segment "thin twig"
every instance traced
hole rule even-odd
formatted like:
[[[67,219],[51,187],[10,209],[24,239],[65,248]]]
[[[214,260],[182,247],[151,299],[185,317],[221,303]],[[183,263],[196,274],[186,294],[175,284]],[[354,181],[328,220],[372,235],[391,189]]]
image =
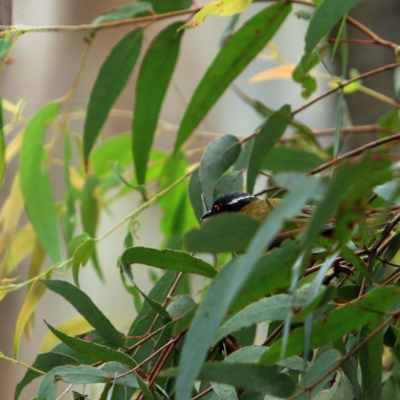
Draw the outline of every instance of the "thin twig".
[[[292,115],[295,115],[300,112],[307,108],[313,104],[330,95],[342,89],[348,85],[359,80],[372,76],[378,73],[396,68],[400,66],[400,63],[392,63],[394,64],[389,64],[379,68],[369,71],[358,76],[354,78],[350,79],[345,82],[341,83],[342,82],[337,82],[338,86],[324,93],[298,108],[292,112]]]
[[[208,388],[202,392],[192,398],[191,400],[197,400],[204,396],[212,391],[213,391],[213,387],[210,387]]]

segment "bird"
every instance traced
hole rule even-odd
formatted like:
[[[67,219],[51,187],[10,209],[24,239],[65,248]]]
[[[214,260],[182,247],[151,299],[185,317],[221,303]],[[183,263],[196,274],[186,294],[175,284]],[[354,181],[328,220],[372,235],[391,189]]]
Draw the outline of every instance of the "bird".
[[[215,200],[210,210],[204,213],[201,219],[202,221],[210,217],[229,212],[241,212],[251,217],[260,221],[265,220],[283,199],[277,198],[271,198],[261,199],[249,193],[243,192],[232,192],[223,195]],[[273,245],[279,245],[283,240],[291,238],[305,230],[316,208],[315,206],[308,205],[304,205],[300,211],[284,228],[277,236]],[[367,214],[366,223],[369,233],[373,234],[382,229],[400,212],[399,207],[395,207],[393,210],[389,210],[383,218],[380,210],[372,210]],[[321,234],[330,237],[335,227],[335,215],[326,224]]]

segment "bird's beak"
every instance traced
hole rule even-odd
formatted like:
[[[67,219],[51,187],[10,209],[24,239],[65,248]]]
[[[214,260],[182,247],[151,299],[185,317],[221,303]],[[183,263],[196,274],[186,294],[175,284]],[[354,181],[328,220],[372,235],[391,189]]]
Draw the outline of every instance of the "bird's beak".
[[[201,220],[203,220],[213,215],[214,215],[214,214],[213,210],[209,210],[211,211],[207,211],[201,218]]]

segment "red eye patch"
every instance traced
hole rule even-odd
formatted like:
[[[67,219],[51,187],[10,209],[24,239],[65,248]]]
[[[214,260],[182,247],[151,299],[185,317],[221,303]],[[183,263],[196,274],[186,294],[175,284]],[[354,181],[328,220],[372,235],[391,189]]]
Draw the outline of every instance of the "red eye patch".
[[[219,212],[221,209],[221,207],[220,206],[216,204],[216,205],[213,206],[213,208],[215,212]]]

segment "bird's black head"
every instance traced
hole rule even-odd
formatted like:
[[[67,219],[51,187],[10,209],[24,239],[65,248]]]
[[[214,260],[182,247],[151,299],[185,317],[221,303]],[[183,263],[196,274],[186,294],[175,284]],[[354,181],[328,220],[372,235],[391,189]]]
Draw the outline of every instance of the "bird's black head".
[[[231,192],[233,193],[226,194],[217,199],[213,204],[212,208],[208,211],[202,216],[202,220],[211,216],[217,214],[224,212],[233,212],[240,211],[244,206],[257,199],[256,197],[248,193],[242,192]]]

